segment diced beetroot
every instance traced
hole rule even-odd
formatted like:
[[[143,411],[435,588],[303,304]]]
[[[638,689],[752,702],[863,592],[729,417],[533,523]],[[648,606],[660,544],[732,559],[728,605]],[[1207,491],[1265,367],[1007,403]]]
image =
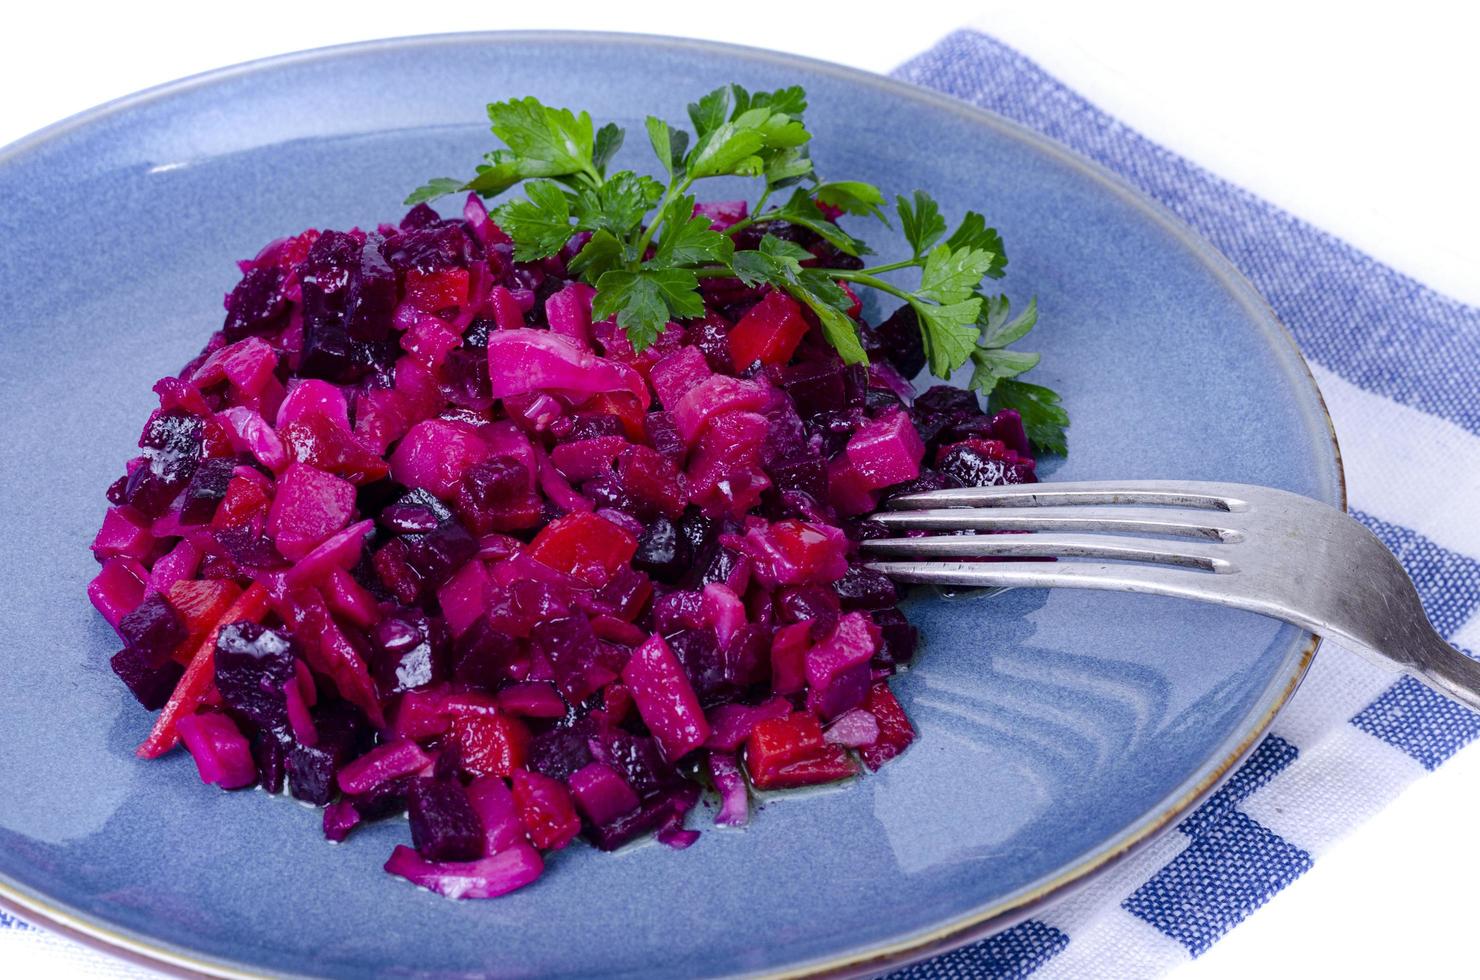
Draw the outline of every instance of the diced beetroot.
[[[223,410],[216,415],[217,420],[223,423],[229,436],[231,448],[237,452],[250,452],[265,466],[274,472],[281,472],[290,462],[288,450],[278,434],[257,411],[243,406],[235,406]]]
[[[573,282],[548,298],[545,304],[546,318],[552,332],[570,339],[583,348],[589,348],[591,343],[591,304],[596,291],[586,284]]]
[[[729,752],[735,751],[746,741],[757,724],[765,720],[788,717],[792,711],[790,703],[784,697],[776,696],[759,705],[725,704],[712,709],[708,716],[713,731],[703,745],[708,749]]]
[[[149,529],[149,522],[128,507],[111,507],[106,514],[101,528],[92,545],[93,554],[99,561],[119,557],[141,561],[148,556],[154,545],[154,539]]]
[[[640,714],[670,761],[676,760],[704,742],[710,734],[710,728],[687,676],[674,654],[662,637],[654,635],[634,651],[622,673],[623,682],[631,690]]]
[[[811,644],[811,623],[804,621],[783,626],[774,633],[771,650],[772,688],[777,694],[791,694],[803,690],[806,684],[805,667],[806,656]]]
[[[733,411],[720,416],[707,426],[698,441],[687,471],[690,500],[708,514],[738,516],[755,507],[770,482],[760,465],[760,455],[769,425],[763,416],[750,412]]]
[[[879,629],[867,615],[859,612],[850,612],[841,616],[831,633],[808,652],[805,663],[806,676],[809,687],[816,691],[826,688],[840,672],[859,665],[866,665],[878,649],[880,641]]]
[[[616,459],[618,483],[633,497],[672,520],[682,514],[686,501],[686,497],[681,475],[674,464],[654,450],[645,446],[631,445],[623,448]]]
[[[734,636],[745,624],[745,608],[739,595],[727,585],[719,583],[711,583],[704,586],[701,607],[701,614],[705,623],[713,629],[720,647],[726,647]]]
[[[413,845],[422,857],[436,861],[471,861],[482,857],[485,845],[484,830],[462,786],[456,780],[423,777],[412,780],[408,797],[408,815]]]
[[[454,637],[461,636],[477,621],[484,611],[489,580],[486,567],[481,560],[475,559],[468,562],[438,590],[437,595],[447,625]]]
[[[551,450],[550,457],[554,466],[566,479],[578,482],[610,474],[618,456],[630,446],[626,439],[617,435],[609,435],[559,444]]]
[[[379,615],[374,596],[358,583],[350,573],[343,568],[337,567],[330,570],[319,583],[321,592],[331,611],[362,629],[368,629],[375,624]]]
[[[108,623],[116,629],[121,619],[139,605],[143,598],[147,573],[137,559],[114,557],[104,561],[101,570],[88,586],[89,598]]]
[[[769,587],[830,582],[843,577],[848,568],[846,557],[847,540],[840,528],[787,518],[767,526],[762,521],[750,527],[744,537],[735,539],[734,546],[753,560],[756,577]]]
[[[561,782],[536,772],[520,769],[513,774],[513,794],[519,810],[520,819],[533,844],[543,850],[557,850],[566,846],[580,831],[581,823],[568,790]]]
[[[886,762],[900,754],[914,741],[915,733],[912,725],[887,683],[880,681],[871,686],[864,706],[877,720],[880,734],[874,743],[860,748],[858,753],[870,770],[876,770]]]
[[[612,768],[600,762],[592,762],[571,775],[567,781],[572,795],[578,808],[589,822],[598,825],[608,823],[637,809],[641,803],[630,785]]]
[[[399,777],[420,773],[431,766],[433,759],[413,741],[405,739],[383,744],[347,764],[338,771],[337,778],[340,789],[346,794],[359,794],[366,793],[381,784]]]
[[[657,362],[649,372],[649,381],[663,408],[669,411],[674,411],[688,392],[713,375],[702,352],[694,347],[683,347],[677,352]]]
[[[492,776],[510,777],[525,764],[529,741],[529,730],[511,715],[499,714],[492,716],[459,716],[454,720],[452,732],[463,768],[476,776]]]
[[[224,789],[239,789],[253,784],[257,777],[257,770],[248,741],[228,716],[211,712],[182,717],[178,723],[178,732],[195,761],[202,781],[219,785]]]
[[[344,528],[352,517],[355,505],[355,488],[349,482],[301,463],[292,463],[280,479],[268,517],[267,528],[279,551],[287,558],[300,559],[330,536]]]
[[[712,375],[693,386],[679,400],[677,405],[670,409],[678,431],[686,443],[693,444],[709,420],[727,413],[760,411],[770,402],[770,390],[763,382],[720,375]]]
[[[362,817],[352,802],[341,800],[326,806],[323,815],[323,832],[327,840],[341,842],[347,838],[352,830],[362,822]]]
[[[547,682],[526,681],[513,684],[500,690],[497,697],[500,708],[512,715],[536,718],[561,718],[567,713],[567,706],[553,685]]]
[[[527,550],[529,557],[551,568],[567,573],[593,585],[602,584],[620,567],[630,561],[636,551],[637,543],[633,536],[610,522],[593,514],[575,513],[555,520],[541,530]]]
[[[391,458],[391,475],[399,482],[409,487],[426,489],[445,501],[454,499],[460,482],[471,468],[486,457],[488,450],[476,429],[464,423],[430,419],[415,424],[398,445]]]
[[[335,570],[347,570],[357,563],[361,555],[364,540],[372,528],[374,522],[367,520],[352,525],[334,534],[312,549],[285,573],[288,583],[293,586],[318,584]]]
[[[310,379],[297,382],[280,406],[277,416],[277,432],[293,459],[340,476],[358,485],[385,477],[389,469],[382,458],[357,441],[349,425],[347,401],[340,389],[325,381]]]
[[[810,328],[797,302],[788,295],[779,291],[770,291],[736,323],[729,335],[730,362],[736,371],[742,371],[757,361],[765,365],[781,365],[787,363]]]
[[[519,819],[517,804],[507,783],[503,778],[490,776],[473,780],[466,788],[468,800],[481,822],[484,831],[485,854],[493,855],[525,841],[525,831]]]
[[[648,389],[641,376],[633,369],[617,362],[598,357],[567,338],[548,331],[521,329],[502,331],[490,336],[487,346],[492,394],[496,398],[554,389],[575,396],[588,395],[606,391],[625,391],[635,395],[644,409],[649,403]]]
[[[840,454],[827,464],[829,501],[842,517],[853,516],[873,511],[877,505],[876,493],[868,485],[867,481],[852,464],[847,454]]]
[[[925,448],[908,413],[895,409],[871,421],[857,431],[846,445],[847,460],[864,488],[873,490],[916,479],[920,473],[920,463],[924,456]]]

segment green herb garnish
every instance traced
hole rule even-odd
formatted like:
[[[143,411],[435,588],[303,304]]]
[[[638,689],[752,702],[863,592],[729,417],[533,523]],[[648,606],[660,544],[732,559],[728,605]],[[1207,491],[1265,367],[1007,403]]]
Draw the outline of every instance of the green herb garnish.
[[[596,129],[588,113],[545,106],[532,96],[488,105],[492,131],[505,146],[488,154],[472,179],[435,178],[408,196],[409,205],[465,190],[491,198],[522,182],[525,197],[495,207],[493,217],[515,243],[515,259],[528,262],[558,253],[577,232],[591,233],[569,269],[597,289],[592,315],[615,318],[638,351],[653,343],[669,322],[703,315],[700,279],[726,276],[786,291],[813,311],[828,340],[848,364],[868,361],[843,283],[866,286],[906,301],[916,313],[931,373],[944,379],[970,362],[970,387],[988,397],[990,408],[1020,411],[1031,442],[1042,451],[1065,453],[1068,418],[1055,391],[1017,379],[1039,363],[1039,355],[1010,348],[1037,324],[1036,300],[1012,317],[1006,295],[984,293],[985,282],[1003,277],[1007,261],[1001,238],[979,213],[968,210],[951,234],[936,201],[921,189],[895,199],[894,213],[910,250],[909,258],[855,269],[818,267],[815,253],[767,232],[753,249],[736,249],[736,234],[755,225],[767,230],[783,223],[807,229],[828,246],[818,251],[861,258],[873,250],[828,216],[836,211],[889,223],[886,197],[876,186],[862,181],[822,181],[812,168],[805,125],[806,94],[800,87],[753,93],[736,84],[716,89],[687,107],[692,133],[650,115],[645,126],[663,178],[606,170],[626,133],[611,123]],[[754,177],[764,183],[750,216],[720,233],[695,212],[691,187],[701,179],[724,176]],[[883,278],[886,273],[918,268],[920,284],[909,290]]]

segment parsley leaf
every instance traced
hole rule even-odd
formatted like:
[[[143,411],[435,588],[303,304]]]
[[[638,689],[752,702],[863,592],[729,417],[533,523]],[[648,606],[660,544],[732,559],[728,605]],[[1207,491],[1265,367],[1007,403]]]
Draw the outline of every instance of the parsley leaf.
[[[768,233],[760,241],[758,250],[735,252],[730,266],[735,275],[748,285],[754,286],[766,283],[783,287],[796,281],[802,272],[801,262],[813,258],[813,254],[794,243],[779,238]]]
[[[627,250],[622,241],[607,230],[602,229],[595,232],[583,247],[568,263],[568,271],[581,277],[588,283],[594,285],[604,273],[624,263],[627,257]]]
[[[1016,317],[1009,320],[1010,304],[1005,294],[985,299],[979,320],[982,333],[981,345],[990,348],[1002,348],[1022,338],[1036,325],[1037,319],[1036,297],[1030,300],[1028,306]]]
[[[524,185],[528,199],[508,202],[495,210],[494,217],[499,226],[515,241],[514,257],[516,261],[528,262],[554,255],[563,247],[575,230],[571,224],[570,202],[564,190],[552,180],[531,180]]]
[[[868,364],[868,358],[859,338],[857,326],[851,317],[818,294],[806,285],[798,283],[786,286],[787,291],[810,307],[816,316],[825,336],[846,364]]]
[[[1036,366],[1041,358],[1039,354],[1000,349],[978,347],[970,353],[974,367],[969,387],[983,394],[990,394],[1001,380],[1019,375]]]
[[[1017,410],[1021,416],[1030,442],[1035,450],[1061,455],[1067,454],[1067,441],[1064,429],[1070,425],[1069,414],[1062,408],[1060,396],[1051,389],[1038,385],[1011,379],[1005,379],[998,382],[988,401],[989,410],[993,412],[1009,409]]]
[[[500,138],[519,161],[519,171],[523,177],[553,177],[595,171],[593,157],[595,140],[590,115],[583,111],[578,117],[568,109],[547,107],[533,96],[488,105],[487,109],[493,133]]]
[[[625,131],[613,123],[606,123],[596,133],[591,157],[593,166],[600,175],[604,176],[608,165],[613,157],[623,144],[625,137]]]
[[[646,127],[654,151],[671,180],[682,174],[682,163],[688,144],[688,133],[683,130],[671,130],[667,123],[657,117],[647,116]]]
[[[594,231],[604,229],[619,237],[629,235],[663,196],[664,185],[648,176],[639,176],[630,171],[623,171],[613,175],[595,189],[583,188],[577,195],[573,204],[578,229]]]
[[[904,235],[911,248],[916,259],[924,255],[930,248],[946,232],[946,224],[934,199],[924,191],[915,190],[912,202],[901,196],[896,196],[896,208]]]
[[[713,118],[702,114],[705,100],[701,100],[699,114],[691,113],[700,136],[686,163],[688,179],[725,175],[755,176],[763,172],[768,152],[801,146],[811,137],[800,121],[765,107],[751,109],[706,131],[704,127]]]
[[[847,255],[859,256],[873,252],[863,242],[850,235],[823,214],[806,190],[798,187],[784,206],[777,210],[775,218],[808,228]]]
[[[428,202],[463,189],[464,182],[454,178],[439,177],[431,179],[408,195],[403,203],[409,206],[424,202]]]
[[[698,291],[698,282],[692,270],[675,268],[632,271],[613,269],[602,274],[596,284],[597,294],[593,302],[592,319],[602,320],[615,315],[619,326],[625,331],[635,350],[640,352],[655,342],[669,320],[703,316],[704,302]]]
[[[884,203],[883,194],[874,185],[859,181],[839,181],[819,184],[814,189],[813,193],[819,202],[839,208],[848,213],[858,215],[872,215],[887,225],[888,221],[881,208]]]
[[[808,108],[804,89],[799,86],[792,86],[769,92],[750,93],[739,84],[731,84],[731,90],[735,105],[734,115],[738,115],[752,108],[767,107],[774,111],[793,116],[799,116]]]
[[[733,241],[725,235],[712,230],[710,220],[703,215],[693,215],[694,197],[680,197],[672,202],[665,210],[657,249],[652,259],[644,264],[644,268],[666,268],[712,263],[729,264],[734,250]]]
[[[992,253],[973,249],[952,250],[947,243],[931,249],[926,258],[917,295],[944,304],[956,303],[971,296],[992,263]]]
[[[698,102],[689,104],[687,109],[697,137],[701,139],[730,119],[731,101],[731,87],[721,86],[700,98]]]
[[[945,242],[952,251],[968,248],[985,251],[993,255],[993,260],[985,275],[991,278],[1001,278],[1005,273],[1007,258],[1001,237],[994,228],[987,227],[983,216],[969,209],[964,216],[961,223]]]
[[[923,343],[932,373],[941,378],[948,377],[968,360],[975,348],[978,332],[975,322],[981,303],[980,297],[974,297],[945,305],[937,305],[911,300],[920,323]]]

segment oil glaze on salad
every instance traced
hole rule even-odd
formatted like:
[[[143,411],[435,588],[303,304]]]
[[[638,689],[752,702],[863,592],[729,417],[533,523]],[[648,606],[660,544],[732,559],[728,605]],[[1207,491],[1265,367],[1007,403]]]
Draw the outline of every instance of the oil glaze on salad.
[[[270,243],[242,266],[221,326],[181,372],[154,385],[158,398],[92,547],[101,567],[88,596],[123,640],[110,665],[155,721],[137,755],[154,759],[183,745],[204,781],[232,791],[254,786],[322,807],[324,835],[342,841],[364,823],[407,814],[410,842],[391,853],[385,870],[452,898],[491,898],[529,884],[578,836],[606,851],[648,834],[677,849],[698,839],[696,805],[710,793],[718,826],[747,824],[752,793],[844,781],[894,760],[916,735],[889,682],[917,651],[894,584],[857,563],[856,541],[883,530],[867,516],[889,496],[918,489],[1034,481],[1035,451],[1063,452],[1066,417],[1054,392],[1019,378],[1038,358],[1013,348],[1037,319],[982,289],[1007,266],[1000,237],[973,211],[952,232],[927,193],[899,197],[888,222],[883,192],[861,181],[823,181],[812,171],[801,89],[754,93],[730,85],[690,105],[691,133],[647,120],[660,177],[609,170],[625,134],[528,97],[488,106],[500,141],[469,181],[438,178],[416,192],[402,221],[370,230],[312,230]],[[849,227],[874,219],[898,228],[907,256],[877,263]],[[757,201],[695,201],[693,184],[718,176],[756,178]],[[926,370],[943,378],[970,367],[970,381],[916,392],[910,380]],[[877,325],[862,322],[863,295],[899,302]],[[427,201],[467,191],[461,213],[444,218]],[[519,185],[524,194],[488,211],[483,201]]]

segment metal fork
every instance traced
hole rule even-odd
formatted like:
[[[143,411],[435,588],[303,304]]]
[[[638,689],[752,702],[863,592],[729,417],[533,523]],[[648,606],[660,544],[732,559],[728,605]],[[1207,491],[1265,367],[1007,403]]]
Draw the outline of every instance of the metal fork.
[[[953,489],[898,496],[872,518],[894,531],[967,532],[1030,531],[1034,534],[956,534],[872,539],[861,544],[870,567],[900,582],[993,587],[1070,587],[1157,594],[1199,600],[1261,613],[1334,639],[1382,664],[1403,668],[1436,691],[1480,711],[1480,664],[1448,645],[1429,624],[1415,588],[1397,559],[1366,527],[1338,509],[1303,496],[1266,487],[1205,482],[1127,481],[1054,483]],[[987,557],[1076,559],[1069,561],[979,562]]]

